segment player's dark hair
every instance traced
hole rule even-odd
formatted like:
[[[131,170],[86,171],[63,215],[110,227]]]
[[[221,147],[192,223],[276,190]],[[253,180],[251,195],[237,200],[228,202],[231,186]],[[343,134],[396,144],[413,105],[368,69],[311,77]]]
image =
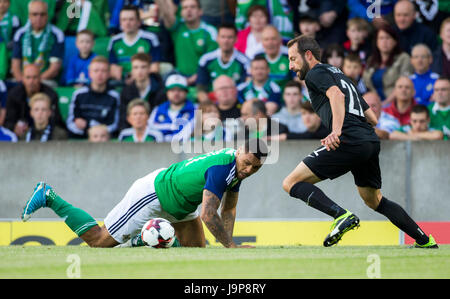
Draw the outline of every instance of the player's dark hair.
[[[316,60],[321,61],[321,49],[319,45],[315,39],[311,37],[304,35],[300,35],[289,41],[287,45],[288,47],[289,48],[295,45],[297,46],[297,49],[300,54],[303,58],[306,51],[311,51]]]
[[[411,110],[411,114],[414,113],[424,113],[428,116],[426,117],[429,118],[429,111],[427,107],[424,105],[418,104],[414,106],[413,106]]]
[[[269,152],[268,148],[265,142],[262,140],[258,138],[253,138],[246,141],[244,147],[245,153],[252,153],[256,158],[260,160],[268,156]]]
[[[124,5],[120,11],[120,12],[125,11],[134,11],[138,20],[140,20],[140,15],[139,8],[137,6],[133,5]]]

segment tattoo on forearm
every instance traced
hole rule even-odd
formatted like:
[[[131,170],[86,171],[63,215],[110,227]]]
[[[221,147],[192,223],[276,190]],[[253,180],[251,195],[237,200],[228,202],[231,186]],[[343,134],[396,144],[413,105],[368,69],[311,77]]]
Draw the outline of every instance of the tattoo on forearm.
[[[230,234],[225,228],[224,221],[218,216],[217,210],[220,204],[219,198],[213,193],[207,190],[204,190],[204,197],[202,209],[202,219],[207,227],[216,239],[226,247],[231,246],[233,242]]]

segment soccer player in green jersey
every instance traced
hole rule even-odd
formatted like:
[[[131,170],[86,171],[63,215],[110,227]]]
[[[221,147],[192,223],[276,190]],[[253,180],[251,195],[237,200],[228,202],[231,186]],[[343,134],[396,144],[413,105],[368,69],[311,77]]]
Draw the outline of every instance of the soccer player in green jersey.
[[[118,245],[122,247],[145,246],[140,237],[141,228],[149,219],[161,217],[169,220],[175,228],[177,240],[175,244],[190,247],[205,247],[206,243],[202,224],[202,220],[212,234],[225,248],[248,247],[235,245],[232,237],[240,185],[243,180],[259,170],[268,154],[267,148],[264,142],[258,139],[251,139],[237,150],[226,148],[197,156],[181,162],[173,164],[167,168],[159,169],[135,181],[123,198],[109,213],[105,219],[102,227],[88,214],[82,210],[73,206],[62,199],[50,186],[43,182],[38,184],[23,210],[22,217],[23,221],[28,220],[33,213],[40,208],[49,207],[60,217],[64,219],[69,228],[87,243],[90,247],[113,247]],[[222,207],[219,215],[218,210],[222,201]],[[201,212],[196,211],[201,203]]]

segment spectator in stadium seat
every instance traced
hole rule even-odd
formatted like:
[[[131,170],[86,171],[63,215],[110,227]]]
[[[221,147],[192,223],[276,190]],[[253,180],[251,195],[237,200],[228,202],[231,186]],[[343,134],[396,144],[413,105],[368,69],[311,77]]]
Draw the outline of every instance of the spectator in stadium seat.
[[[241,115],[241,104],[238,100],[238,93],[236,85],[233,79],[225,75],[220,75],[213,83],[213,88],[214,96],[219,113],[220,119],[225,127],[228,133],[234,136],[235,131],[239,129],[240,122],[239,119]]]
[[[248,10],[248,18],[249,24],[246,28],[239,31],[237,36],[237,40],[235,46],[237,50],[245,54],[249,59],[253,59],[256,54],[264,51],[262,44],[262,32],[265,27],[269,24],[269,15],[268,11],[266,7],[261,5],[253,5]]]
[[[138,8],[135,6],[124,6],[121,11],[120,16],[120,25],[122,33],[116,35],[111,38],[108,48],[109,54],[109,60],[111,64],[111,78],[120,81],[125,79],[128,84],[132,79],[130,78],[131,64],[131,60],[132,56],[138,53],[148,53],[152,58],[152,62],[150,72],[159,73],[160,69],[161,52],[159,40],[156,34],[140,29],[141,25],[140,17]]]
[[[140,98],[149,104],[150,112],[158,105],[165,101],[165,96],[163,82],[161,76],[158,74],[150,72],[151,64],[151,57],[145,53],[139,53],[132,56],[131,61],[132,68],[131,69],[131,74],[132,82],[125,85],[121,92],[120,115],[120,119],[119,130],[122,130],[131,126],[131,125],[127,120],[127,106],[133,99]]]
[[[29,64],[24,67],[23,74],[23,81],[11,89],[9,90],[6,105],[6,113],[4,126],[15,133],[18,138],[23,138],[32,123],[28,103],[30,98],[35,94],[41,92],[46,94],[50,97],[52,104],[52,121],[54,124],[64,128],[65,124],[62,118],[58,105],[58,95],[51,87],[41,82],[40,73],[40,68],[34,64]]]
[[[85,85],[89,84],[89,72],[88,67],[92,60],[96,55],[92,50],[95,42],[93,33],[89,30],[83,30],[78,32],[76,38],[76,46],[78,50],[78,55],[71,58],[66,68],[65,77],[65,81],[64,79],[66,85],[71,85],[75,87],[81,87]]]
[[[301,90],[301,86],[299,82],[295,80],[290,80],[285,86],[283,93],[283,98],[285,106],[281,108],[279,112],[275,113],[272,118],[287,126],[289,131],[293,133],[302,133],[308,130],[302,120],[301,105],[303,96]]]
[[[201,5],[203,10],[202,20],[209,24],[214,25],[212,26],[218,27],[222,24],[227,23],[234,23],[234,11],[230,11],[234,6],[227,0],[200,0]]]
[[[370,55],[371,49],[370,37],[371,29],[370,24],[363,18],[355,17],[347,21],[346,30],[346,35],[348,39],[343,45],[346,53],[346,55],[353,54],[358,56],[361,60],[362,65],[365,66],[367,60]]]
[[[348,15],[346,3],[346,0],[309,0],[305,3],[309,6],[309,12],[311,12],[318,16],[321,29],[317,34],[320,36],[320,45],[322,48],[326,48],[330,45],[336,43],[341,45],[345,42],[346,38],[345,34],[346,30],[346,23],[348,19]]]
[[[12,74],[17,81],[22,81],[23,77],[22,68],[29,64],[35,64],[40,67],[41,75],[41,80],[45,81],[53,86],[56,86],[56,82],[61,70],[64,53],[64,34],[59,28],[49,23],[48,12],[48,6],[47,2],[40,0],[34,0],[29,3],[28,11],[29,17],[29,22],[18,30],[14,36],[14,46],[11,66]]]
[[[348,77],[352,80],[355,85],[355,86],[360,93],[363,94],[367,92],[367,87],[366,87],[361,75],[362,75],[363,66],[362,62],[360,58],[357,54],[351,53],[346,56],[345,56],[342,67],[342,72]]]
[[[172,74],[167,79],[165,83],[167,99],[168,100],[154,108],[150,116],[149,125],[152,130],[156,130],[162,133],[164,137],[164,142],[170,142],[173,140],[180,141],[189,140],[194,126],[194,118],[196,107],[187,97],[188,87],[186,78],[184,76],[177,74]]]
[[[301,13],[298,18],[298,29],[300,34],[303,34],[311,37],[315,39],[320,44],[318,45],[322,45],[322,39],[320,35],[320,30],[321,28],[319,19],[317,15],[312,11],[306,11],[308,12]]]
[[[414,3],[408,0],[399,0],[394,7],[394,27],[399,36],[399,44],[403,50],[410,54],[414,45],[421,43],[426,44],[433,52],[438,46],[436,34],[428,27],[416,21],[416,17],[417,11]]]
[[[25,141],[28,142],[35,141],[46,142],[56,140],[66,140],[68,136],[66,130],[58,126],[55,126],[51,121],[51,116],[52,112],[51,107],[51,100],[49,96],[43,93],[36,93],[30,100],[29,104],[31,117],[33,120],[32,124],[25,136]]]
[[[395,100],[388,106],[383,109],[387,113],[394,117],[399,121],[401,126],[409,125],[411,110],[416,104],[414,97],[415,92],[413,83],[409,77],[401,76],[396,80],[395,85],[394,92],[393,90]]]
[[[126,115],[128,124],[129,123],[132,127],[121,130],[119,135],[118,140],[122,142],[132,142],[136,143],[145,142],[163,142],[163,136],[161,132],[154,130],[150,129],[148,123],[150,112],[150,108],[149,103],[141,99],[137,98],[128,103]]]
[[[211,52],[204,54],[200,59],[197,74],[197,80],[196,84],[197,90],[197,98],[200,103],[210,101],[209,94],[212,90],[212,82],[218,77],[222,75],[226,75],[232,78],[237,85],[243,82],[247,79],[249,69],[250,61],[245,55],[234,48],[236,40],[237,31],[233,24],[223,24],[218,27],[217,43],[219,48]]]
[[[235,24],[239,31],[243,30],[248,27],[250,22],[249,18],[252,8],[258,5],[266,7],[267,12],[267,21],[276,27],[282,37],[284,44],[294,37],[294,24],[293,20],[295,12],[294,8],[295,4],[288,0],[250,0],[248,1],[236,1],[235,18]]]
[[[10,0],[0,0],[0,64],[0,79],[5,79],[9,75],[10,67],[10,62],[14,43],[13,41],[13,37],[15,33],[20,27],[20,22],[18,17],[13,14],[10,10]],[[2,52],[1,48],[3,48],[4,53]]]
[[[160,10],[160,14],[165,26],[170,33],[174,44],[175,70],[186,78],[188,86],[195,86],[197,79],[198,62],[201,56],[216,49],[217,29],[201,20],[202,14],[201,4],[199,0],[182,0],[180,4],[181,6],[181,12],[180,17],[176,17],[176,7],[172,0],[154,0]]]
[[[221,75],[213,81],[213,91],[217,106],[219,110],[221,120],[223,121],[227,119],[236,119],[240,117],[240,111],[241,105],[237,99],[238,93],[236,85],[233,79],[225,75]]]
[[[208,102],[199,104],[196,114],[193,133],[191,140],[211,141],[229,141],[233,140],[233,136],[227,128],[223,122],[221,122],[220,117],[219,111],[217,107],[214,103]]]
[[[92,143],[101,143],[106,142],[110,140],[110,134],[106,125],[100,124],[98,124],[91,127],[87,130],[88,137],[88,141]]]
[[[334,43],[327,46],[323,51],[322,57],[322,61],[336,67],[340,69],[342,69],[343,64],[345,55],[344,49],[342,45]]]
[[[287,127],[276,120],[270,117],[267,113],[266,106],[264,102],[260,100],[256,99],[251,99],[243,103],[241,110],[241,119],[244,125],[244,129],[234,133],[236,134],[235,139],[241,139],[243,136],[245,139],[271,137],[275,139],[279,137],[279,135],[284,134],[289,132]],[[243,132],[245,135],[241,135]]]
[[[430,126],[431,128],[443,131],[445,140],[450,140],[450,79],[446,78],[439,78],[434,85],[434,92],[432,96],[433,102],[428,106],[430,114]]]
[[[239,92],[238,94],[239,100],[242,103],[250,99],[256,98],[264,102],[266,106],[268,115],[271,116],[278,110],[281,105],[281,88],[269,78],[270,68],[268,63],[263,55],[258,55],[252,60],[250,68],[251,79],[246,82],[242,83],[237,87]]]
[[[442,45],[437,48],[433,53],[433,61],[432,70],[440,75],[440,76],[450,78],[450,16],[442,22],[440,29],[440,37],[442,40]]]
[[[0,127],[0,142],[17,142],[18,140],[17,136],[11,131],[1,126]]]
[[[374,47],[372,50],[365,69],[363,73],[363,79],[366,86],[369,90],[377,92],[381,99],[383,106],[390,103],[394,100],[392,92],[396,81],[400,76],[412,74],[413,69],[410,63],[410,56],[402,50],[398,42],[398,37],[396,32],[387,24],[383,24],[376,30]]]
[[[91,62],[89,66],[89,75],[91,82],[88,86],[77,89],[73,94],[68,113],[67,121],[67,128],[69,131],[69,137],[74,138],[85,138],[88,136],[87,132],[89,128],[99,124],[103,124],[107,126],[108,132],[111,136],[117,132],[119,121],[119,110],[120,96],[116,91],[108,87],[108,82],[110,71],[110,67],[107,58],[100,56],[96,56]]]
[[[272,25],[268,25],[263,29],[262,36],[262,45],[265,51],[257,54],[258,55],[263,54],[268,62],[270,69],[270,73],[269,75],[270,79],[276,83],[283,89],[286,83],[295,78],[295,73],[289,70],[289,59],[287,51],[287,47],[283,45],[282,38],[276,27]]]
[[[28,20],[29,16],[29,4],[34,1],[36,0],[18,0],[20,1],[13,0],[15,1],[11,1],[11,3],[10,10],[12,14],[17,16],[18,17],[21,24],[25,24]],[[55,14],[57,3],[59,1],[51,0],[43,0],[43,2],[46,2],[48,6],[48,19],[52,21]]]
[[[439,140],[443,139],[443,131],[433,129],[429,127],[430,119],[429,112],[426,106],[422,105],[416,105],[411,109],[410,124],[403,126],[398,130],[395,131],[390,134],[390,140]]]
[[[401,126],[399,120],[393,116],[387,113],[382,110],[381,101],[377,93],[369,91],[362,96],[366,102],[375,114],[377,118],[378,122],[375,128],[375,132],[379,138],[384,140],[389,139],[389,134],[393,132],[394,130],[398,130]]]
[[[438,74],[431,71],[431,66],[433,59],[431,50],[424,44],[417,44],[412,48],[411,55],[411,64],[414,69],[414,73],[409,77],[413,82],[416,93],[415,94],[415,99],[417,103],[427,106],[430,102],[430,98],[433,92],[433,86],[435,81],[439,78]]]
[[[320,117],[316,114],[309,101],[304,101],[306,102],[301,102],[301,110],[300,108],[303,123],[306,128],[306,131],[299,133],[291,132],[280,134],[278,140],[282,141],[285,140],[291,140],[314,139],[322,139],[329,135],[329,131],[322,123]],[[275,140],[272,137],[271,140]]]

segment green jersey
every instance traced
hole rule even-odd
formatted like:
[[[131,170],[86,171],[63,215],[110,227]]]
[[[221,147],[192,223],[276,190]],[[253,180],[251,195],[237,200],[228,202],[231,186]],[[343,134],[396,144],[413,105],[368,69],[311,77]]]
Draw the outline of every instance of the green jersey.
[[[122,142],[132,142],[136,143],[141,142],[163,142],[163,136],[161,132],[155,130],[151,130],[148,126],[142,140],[138,139],[136,132],[134,128],[127,128],[122,130],[119,135],[118,140]]]
[[[172,165],[168,168],[160,172],[155,179],[155,189],[161,205],[164,210],[178,219],[182,219],[196,210],[198,206],[202,203],[203,195],[203,190],[206,189],[213,193],[220,199],[226,191],[230,190],[238,193],[241,181],[237,179],[236,166],[236,150],[229,148],[220,150],[197,156],[192,158]]]
[[[283,89],[286,83],[291,80],[295,78],[295,73],[289,70],[289,65],[288,50],[286,46],[281,46],[278,56],[273,59],[271,59],[268,55],[263,53],[258,54],[263,54],[268,62],[270,69],[270,76],[269,74],[270,79],[278,85]]]
[[[121,33],[112,37],[108,49],[110,54],[109,59],[111,64],[116,64],[122,67],[123,76],[126,77],[131,70],[131,60],[132,56],[138,53],[148,53],[152,58],[152,62],[159,62],[161,59],[161,52],[159,39],[156,34],[143,30],[139,30],[134,41],[128,42],[125,39],[125,34]]]
[[[222,75],[226,75],[235,81],[236,85],[244,82],[249,74],[248,72],[250,65],[250,60],[243,54],[235,49],[230,59],[227,63],[223,63],[221,56],[221,49],[217,49],[202,56],[199,62],[197,84],[207,87],[210,92],[212,89],[212,82],[218,77]]]
[[[191,76],[197,72],[198,64],[201,56],[216,49],[217,45],[216,41],[217,35],[217,30],[212,26],[202,21],[201,22],[199,27],[195,29],[189,29],[185,23],[185,22],[178,18],[170,30],[171,36],[174,43],[175,61],[175,67],[183,76]]]
[[[449,140],[450,138],[450,105],[445,108],[439,108],[439,105],[436,103],[432,103],[427,107],[429,108],[430,116],[430,128],[441,130],[444,134],[444,140]]]

